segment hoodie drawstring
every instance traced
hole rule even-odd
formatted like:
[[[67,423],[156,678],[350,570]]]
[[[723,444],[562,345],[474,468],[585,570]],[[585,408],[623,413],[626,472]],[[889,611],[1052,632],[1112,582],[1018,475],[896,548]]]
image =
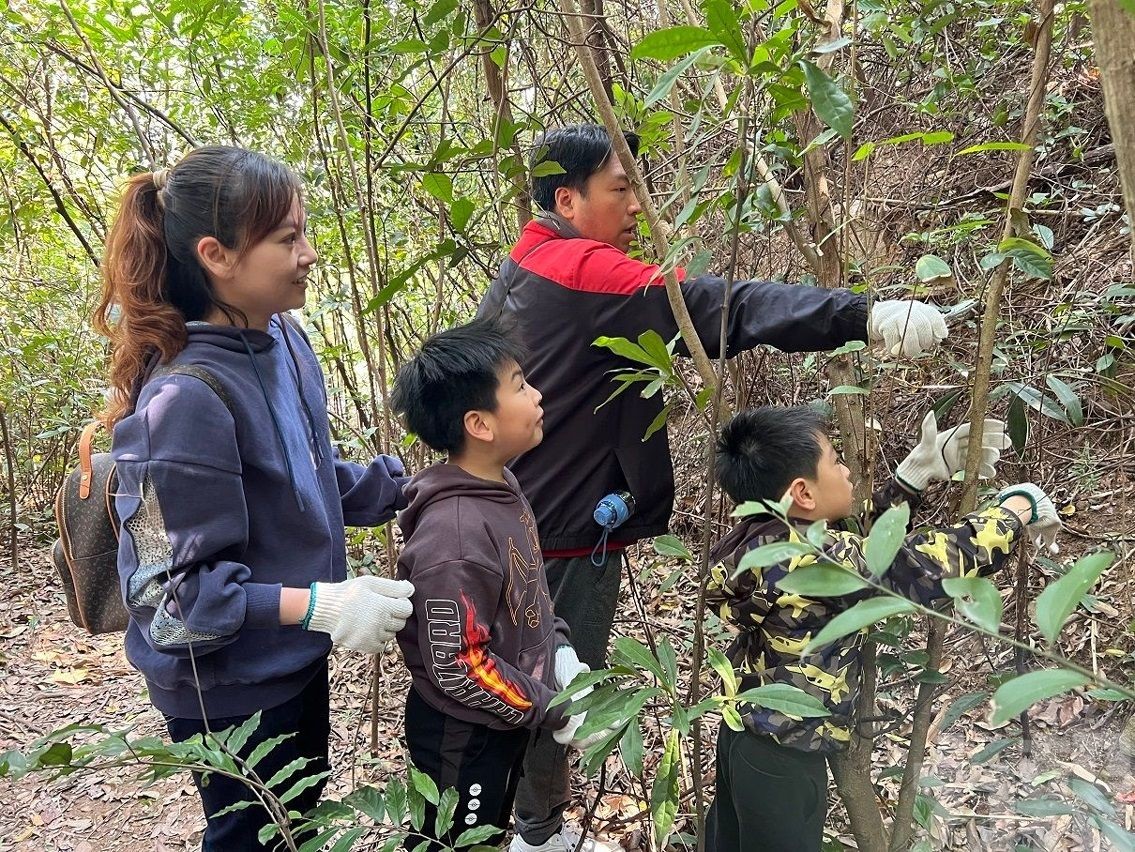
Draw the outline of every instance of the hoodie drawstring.
[[[284,456],[285,462],[293,492],[300,512],[305,514],[306,508],[303,499],[297,484],[291,458],[275,411],[265,386],[252,349],[242,330],[239,335],[247,353],[270,414],[273,425]]]
[[[289,322],[281,316],[277,316],[277,321],[280,325],[282,336],[292,362],[293,371],[301,404],[305,413],[310,432],[310,442],[312,446],[312,452],[317,465],[323,461],[323,453],[319,439],[319,434],[316,428],[315,420],[305,396],[301,369],[287,329]]]

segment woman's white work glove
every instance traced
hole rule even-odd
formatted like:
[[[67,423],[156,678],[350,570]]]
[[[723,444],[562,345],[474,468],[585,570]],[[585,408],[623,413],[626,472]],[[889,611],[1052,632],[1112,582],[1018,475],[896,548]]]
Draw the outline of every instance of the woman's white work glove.
[[[608,736],[610,731],[602,729],[586,737],[577,739],[575,735],[585,722],[587,713],[571,714],[566,725],[553,733],[554,740],[562,745],[582,751]],[[574,648],[568,645],[561,645],[556,650],[554,666],[556,684],[560,690],[565,689],[578,675],[590,672],[590,667],[580,661]],[[573,693],[573,700],[581,699],[593,692],[593,686],[588,686]]]
[[[1056,542],[1057,535],[1063,526],[1051,498],[1038,486],[1032,483],[1020,483],[1006,487],[1000,492],[997,499],[1000,504],[1012,496],[1021,496],[1028,500],[1032,508],[1032,516],[1026,524],[1028,534],[1039,549],[1055,554],[1059,552],[1059,547]]]
[[[888,300],[877,302],[871,307],[868,322],[868,333],[871,344],[880,344],[887,353],[893,356],[902,355],[911,357],[927,352],[948,336],[947,326],[941,312],[933,306],[916,300]]]
[[[896,468],[895,477],[905,486],[914,491],[923,491],[931,481],[948,481],[956,472],[964,470],[969,444],[971,425],[969,421],[939,433],[935,415],[931,410],[922,421],[920,442]],[[982,434],[981,463],[979,469],[979,478],[989,479],[995,475],[995,467],[1003,450],[1010,446],[1004,422],[996,419],[985,419]]]
[[[307,614],[300,625],[307,630],[329,633],[334,644],[365,653],[379,653],[404,625],[414,609],[409,599],[415,588],[410,582],[366,575],[335,583],[316,582],[311,585],[311,596]]]

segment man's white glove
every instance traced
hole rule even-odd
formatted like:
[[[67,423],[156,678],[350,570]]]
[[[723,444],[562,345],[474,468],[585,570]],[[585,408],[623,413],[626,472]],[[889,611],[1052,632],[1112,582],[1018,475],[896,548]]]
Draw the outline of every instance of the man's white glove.
[[[920,442],[896,468],[895,474],[902,484],[915,491],[922,491],[932,481],[948,481],[955,472],[963,470],[968,452],[971,425],[969,421],[939,433],[934,412],[929,411],[922,422]],[[981,458],[979,478],[989,479],[995,475],[995,467],[1003,450],[1010,446],[1004,422],[994,419],[984,419],[983,424]]]
[[[927,352],[948,336],[947,326],[941,313],[937,308],[917,300],[888,300],[877,302],[871,307],[868,322],[868,333],[871,344],[881,344],[886,352],[893,356],[900,354],[911,357]]]
[[[1029,536],[1039,549],[1055,554],[1059,552],[1059,547],[1056,542],[1057,535],[1063,526],[1051,498],[1040,487],[1032,483],[1020,483],[1006,487],[1000,492],[997,499],[1000,504],[1012,496],[1021,496],[1028,500],[1032,508],[1032,517],[1026,524]]]
[[[311,597],[307,615],[301,625],[304,629],[329,633],[334,644],[365,653],[379,653],[390,639],[403,627],[414,609],[409,599],[415,590],[412,583],[367,575],[335,583],[316,582],[311,585]]]

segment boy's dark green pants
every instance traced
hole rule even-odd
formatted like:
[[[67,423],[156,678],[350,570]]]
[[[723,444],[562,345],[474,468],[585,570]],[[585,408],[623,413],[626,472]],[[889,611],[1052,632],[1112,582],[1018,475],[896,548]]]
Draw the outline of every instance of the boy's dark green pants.
[[[721,724],[717,745],[717,792],[706,821],[706,852],[820,852],[827,807],[827,772],[825,756],[781,746],[768,737],[747,731],[736,732]]]

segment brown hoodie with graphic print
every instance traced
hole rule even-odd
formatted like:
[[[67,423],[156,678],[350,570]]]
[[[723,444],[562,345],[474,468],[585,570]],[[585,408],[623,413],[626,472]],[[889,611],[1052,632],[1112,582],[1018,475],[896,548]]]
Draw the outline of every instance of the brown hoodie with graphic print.
[[[510,471],[504,470],[505,483],[477,478],[454,464],[438,463],[420,472],[403,488],[409,506],[398,515],[406,544],[397,565],[397,577],[414,583],[413,613],[397,638],[418,695],[438,712],[495,729],[538,728],[560,729],[566,722],[562,706],[548,707],[557,690],[554,671],[555,648],[570,643],[567,625],[553,614],[533,512]]]

